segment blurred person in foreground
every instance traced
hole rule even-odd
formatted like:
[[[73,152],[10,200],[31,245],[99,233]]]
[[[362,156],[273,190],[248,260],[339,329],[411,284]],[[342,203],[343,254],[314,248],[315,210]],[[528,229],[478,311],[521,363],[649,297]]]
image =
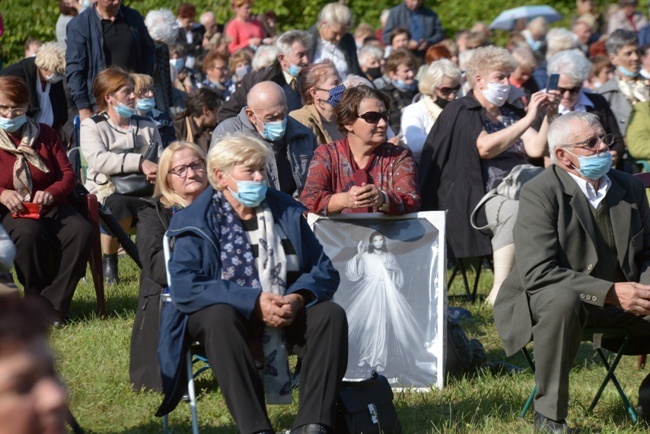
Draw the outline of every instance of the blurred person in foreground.
[[[495,323],[507,354],[511,356],[532,340],[535,346],[535,380],[536,386],[534,428],[537,433],[570,433],[578,432],[567,425],[569,393],[569,374],[583,337],[583,327],[621,328],[630,331],[632,340],[625,354],[647,354],[650,350],[650,214],[643,182],[628,174],[612,169],[611,155],[608,150],[611,142],[594,114],[574,111],[556,118],[549,128],[548,139],[552,164],[542,173],[524,185],[520,195],[520,209],[514,229],[514,240],[517,251],[517,264],[501,287],[494,306]],[[648,390],[644,386],[639,390],[641,417],[649,416]],[[602,339],[601,346],[611,351],[619,351],[621,338]]]
[[[158,416],[171,411],[180,400],[184,357],[190,342],[197,340],[201,342],[230,412],[240,433],[275,434],[268,418],[264,396],[269,404],[292,403],[292,391],[287,352],[295,353],[301,360],[298,412],[291,434],[334,433],[338,392],[347,364],[348,351],[347,322],[344,310],[331,300],[339,284],[339,276],[303,216],[304,208],[289,196],[267,186],[265,168],[274,157],[267,145],[258,138],[241,133],[225,137],[214,144],[208,155],[208,175],[211,185],[185,209],[174,215],[167,233],[174,243],[169,264],[171,302],[164,307],[159,351],[166,400],[158,411]],[[264,372],[261,376],[255,362],[264,359]]]

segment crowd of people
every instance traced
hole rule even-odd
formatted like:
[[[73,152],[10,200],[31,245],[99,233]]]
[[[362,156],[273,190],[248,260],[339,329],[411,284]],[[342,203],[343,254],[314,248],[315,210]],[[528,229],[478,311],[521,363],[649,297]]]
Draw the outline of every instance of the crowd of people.
[[[600,11],[593,0],[578,0],[570,28],[551,27],[543,16],[513,21],[505,48],[494,46],[491,29],[482,22],[447,39],[441,18],[421,0],[406,0],[382,14],[382,28],[354,22],[352,12],[343,2],[324,5],[311,29],[280,32],[274,11],[253,15],[253,0],[231,0],[233,19],[217,24],[213,10],[198,14],[194,4],[149,11],[146,16],[116,0],[61,0],[56,42],[27,41],[24,59],[0,70],[0,160],[6,169],[0,175],[0,252],[3,280],[12,262],[25,296],[37,300],[49,323],[62,327],[70,318],[76,284],[85,274],[93,229],[68,198],[81,181],[127,233],[135,232],[141,270],[138,307],[132,332],[130,378],[134,389],[164,392],[159,416],[172,411],[182,396],[183,355],[191,342],[200,341],[239,431],[246,433],[273,433],[264,403],[290,402],[292,386],[286,356],[296,354],[300,358],[299,409],[292,433],[334,433],[337,395],[347,364],[348,325],[345,312],[331,300],[339,285],[339,274],[305,221],[304,214],[377,213],[396,215],[429,210],[447,210],[447,253],[452,260],[489,256],[493,263],[494,283],[488,299],[506,352],[511,355],[533,340],[537,348],[535,427],[536,432],[573,432],[566,424],[569,370],[585,325],[626,328],[633,334],[632,353],[650,353],[650,213],[643,185],[631,174],[650,169],[650,27],[636,0],[623,0]],[[116,230],[101,226],[102,274],[106,284],[120,284]],[[511,198],[497,188],[525,164],[546,168]],[[65,152],[79,146],[83,159],[83,179],[79,179]],[[21,346],[43,334],[36,326],[17,338]],[[173,242],[168,264],[162,246],[166,235]],[[642,416],[650,418],[650,403],[639,401]],[[75,117],[80,122],[78,138],[73,134]],[[0,334],[0,357],[6,338]]]

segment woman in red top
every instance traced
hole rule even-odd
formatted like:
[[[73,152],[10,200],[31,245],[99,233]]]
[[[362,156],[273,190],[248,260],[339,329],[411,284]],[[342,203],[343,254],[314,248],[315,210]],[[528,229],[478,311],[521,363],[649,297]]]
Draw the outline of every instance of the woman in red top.
[[[65,320],[75,289],[80,278],[85,275],[86,263],[90,251],[91,227],[67,202],[67,197],[75,187],[77,180],[59,138],[53,129],[44,124],[39,124],[25,115],[29,102],[29,91],[25,82],[19,77],[0,77],[0,165],[3,169],[0,173],[0,221],[9,234],[16,247],[15,265],[18,278],[27,295],[37,295],[49,301],[57,316],[57,321]]]
[[[411,151],[407,148],[390,144],[386,140],[389,101],[385,95],[374,89],[364,85],[346,89],[336,110],[337,127],[346,137],[335,142],[317,147],[311,162],[305,187],[301,195],[301,201],[311,212],[325,215],[339,213],[364,212],[380,212],[396,215],[418,211],[421,203],[420,195],[418,191],[416,167]]]
[[[251,19],[251,11],[253,0],[231,0],[231,5],[236,15],[231,22],[226,25],[225,32],[230,39],[229,50],[231,54],[238,50],[249,46],[253,51],[263,44],[266,35],[262,23],[255,19]]]

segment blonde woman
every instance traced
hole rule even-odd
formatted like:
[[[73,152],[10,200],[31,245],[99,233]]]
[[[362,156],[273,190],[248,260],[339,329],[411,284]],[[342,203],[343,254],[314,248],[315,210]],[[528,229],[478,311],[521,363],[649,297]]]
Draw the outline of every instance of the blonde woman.
[[[208,184],[205,155],[200,147],[190,142],[176,141],[166,148],[159,160],[159,175],[156,182],[154,197],[143,201],[144,207],[138,212],[137,237],[137,245],[143,267],[140,276],[140,296],[132,333],[130,360],[130,380],[135,390],[144,389],[162,391],[157,355],[157,349],[159,330],[159,299],[161,291],[167,286],[163,248],[163,238],[173,214],[193,202],[196,197],[205,190]]]

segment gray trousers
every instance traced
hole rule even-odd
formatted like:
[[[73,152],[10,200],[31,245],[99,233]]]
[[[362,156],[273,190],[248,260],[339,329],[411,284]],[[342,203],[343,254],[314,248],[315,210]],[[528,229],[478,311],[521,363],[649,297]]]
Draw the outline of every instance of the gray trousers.
[[[553,420],[560,420],[566,418],[568,411],[569,385],[569,373],[581,342],[584,327],[609,327],[626,329],[632,333],[633,338],[626,354],[645,354],[650,352],[650,316],[643,317],[626,312],[616,306],[608,305],[602,308],[582,302],[577,292],[565,286],[559,285],[552,285],[529,294],[529,303],[533,320],[533,339],[535,351],[535,381],[537,388],[534,404],[536,411]],[[602,347],[615,351],[620,347],[620,340],[603,340]]]

